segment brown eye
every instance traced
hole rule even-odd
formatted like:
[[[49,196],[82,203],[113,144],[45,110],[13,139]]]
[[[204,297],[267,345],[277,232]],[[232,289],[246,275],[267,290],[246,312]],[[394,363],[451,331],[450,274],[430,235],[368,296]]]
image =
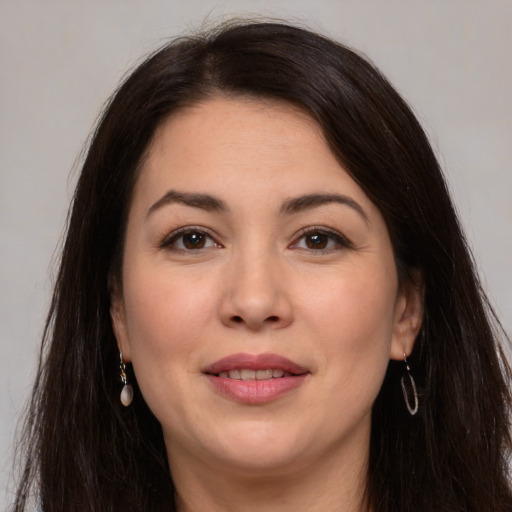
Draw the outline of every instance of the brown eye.
[[[301,235],[293,242],[290,248],[310,251],[312,253],[323,254],[346,249],[353,248],[353,244],[344,236],[340,233],[326,228],[310,228],[306,230],[303,230]]]
[[[175,252],[182,252],[221,247],[207,232],[200,230],[183,228],[171,234],[169,238],[162,243],[162,247]]]
[[[328,246],[329,240],[329,236],[324,234],[319,233],[316,233],[305,236],[305,240],[306,246],[310,249],[324,249]]]
[[[188,249],[200,249],[205,247],[206,241],[206,235],[202,233],[194,232],[182,235],[183,246]]]

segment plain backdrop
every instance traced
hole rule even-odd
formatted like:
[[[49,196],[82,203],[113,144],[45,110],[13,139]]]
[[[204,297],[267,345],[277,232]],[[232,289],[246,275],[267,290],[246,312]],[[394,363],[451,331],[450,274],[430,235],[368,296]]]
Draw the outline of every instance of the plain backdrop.
[[[39,343],[51,291],[67,209],[80,163],[79,154],[101,108],[122,77],[145,54],[163,43],[167,37],[182,34],[232,15],[247,16],[262,15],[303,22],[366,53],[379,66],[411,104],[431,138],[442,163],[487,290],[509,334],[512,329],[512,100],[512,0],[351,0],[279,1],[119,0],[0,0],[0,453],[0,510],[10,501],[11,460],[16,422],[29,395],[35,371]]]

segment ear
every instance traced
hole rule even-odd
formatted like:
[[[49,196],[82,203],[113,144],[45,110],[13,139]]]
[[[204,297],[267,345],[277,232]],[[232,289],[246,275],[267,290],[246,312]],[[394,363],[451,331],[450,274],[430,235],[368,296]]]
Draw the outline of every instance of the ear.
[[[110,290],[110,313],[112,326],[119,350],[122,354],[124,362],[131,362],[131,350],[127,328],[125,307],[122,293],[118,285],[113,285]]]
[[[399,290],[395,307],[395,314],[390,354],[390,358],[396,360],[403,360],[405,353],[408,357],[413,349],[415,340],[420,329],[423,317],[423,306],[424,286],[423,275],[418,271],[411,271],[410,276],[401,285]]]

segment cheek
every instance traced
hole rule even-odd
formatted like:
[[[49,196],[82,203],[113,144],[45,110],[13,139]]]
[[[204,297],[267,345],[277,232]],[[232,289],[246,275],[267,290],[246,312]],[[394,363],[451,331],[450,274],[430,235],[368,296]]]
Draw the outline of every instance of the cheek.
[[[214,311],[213,297],[204,284],[193,280],[184,280],[167,272],[159,271],[149,271],[143,272],[127,272],[124,290],[128,337],[130,344],[132,363],[141,390],[150,407],[158,402],[172,400],[168,393],[169,386],[174,387],[172,396],[176,396],[184,375],[197,370],[197,358],[199,357],[200,341],[204,336],[204,332]]]
[[[332,289],[329,301],[318,302],[314,321],[317,327],[315,359],[319,364],[317,375],[322,381],[322,390],[315,394],[309,408],[311,414],[316,416],[323,426],[326,439],[338,436],[340,432],[356,432],[363,422],[368,422],[374,402],[380,390],[389,362],[391,337],[393,324],[393,304],[395,298],[391,287],[387,290],[370,286],[373,282],[359,279]]]
[[[322,361],[320,368],[326,368],[332,384],[361,388],[368,385],[377,392],[389,362],[391,341],[393,331],[397,285],[394,268],[369,273],[368,266],[365,270],[347,273],[337,280],[331,280],[327,293],[318,293],[309,297],[310,303],[315,306],[309,309],[308,317],[311,327],[316,326],[319,340],[317,355]]]
[[[200,332],[206,318],[210,316],[209,312],[212,308],[212,298],[204,279],[195,279],[193,273],[189,273],[188,278],[168,270],[163,264],[152,268],[148,265],[134,265],[135,269],[126,273],[124,293],[130,337],[133,350],[136,350],[141,343],[145,348],[150,346],[154,350],[161,352],[169,352],[169,347],[175,340],[182,340],[175,349],[181,347],[185,349],[189,345],[193,345],[194,339]]]
[[[335,278],[327,279],[324,286],[308,286],[309,293],[305,296],[312,307],[311,313],[315,317],[323,319],[323,323],[327,328],[331,327],[341,335],[351,332],[357,332],[369,334],[375,330],[382,332],[382,328],[390,335],[393,325],[395,304],[397,293],[397,282],[394,267],[389,268],[383,265],[381,269],[377,269],[373,272],[366,267],[345,272],[339,273]]]

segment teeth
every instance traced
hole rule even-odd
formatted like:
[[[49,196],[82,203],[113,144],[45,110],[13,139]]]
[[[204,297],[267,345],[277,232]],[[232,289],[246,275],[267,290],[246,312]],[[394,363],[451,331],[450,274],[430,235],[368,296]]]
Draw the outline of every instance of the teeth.
[[[253,370],[245,369],[241,369],[240,371],[241,379],[244,380],[255,380],[256,376],[256,372]]]
[[[285,371],[281,369],[273,369],[257,370],[257,371],[249,369],[234,369],[236,370],[223,371],[218,374],[219,377],[224,378],[228,378],[238,380],[269,380],[273,378],[280,378],[285,376]]]
[[[270,370],[258,370],[256,373],[256,379],[259,380],[268,380],[272,378],[273,374],[272,370],[268,369]]]

